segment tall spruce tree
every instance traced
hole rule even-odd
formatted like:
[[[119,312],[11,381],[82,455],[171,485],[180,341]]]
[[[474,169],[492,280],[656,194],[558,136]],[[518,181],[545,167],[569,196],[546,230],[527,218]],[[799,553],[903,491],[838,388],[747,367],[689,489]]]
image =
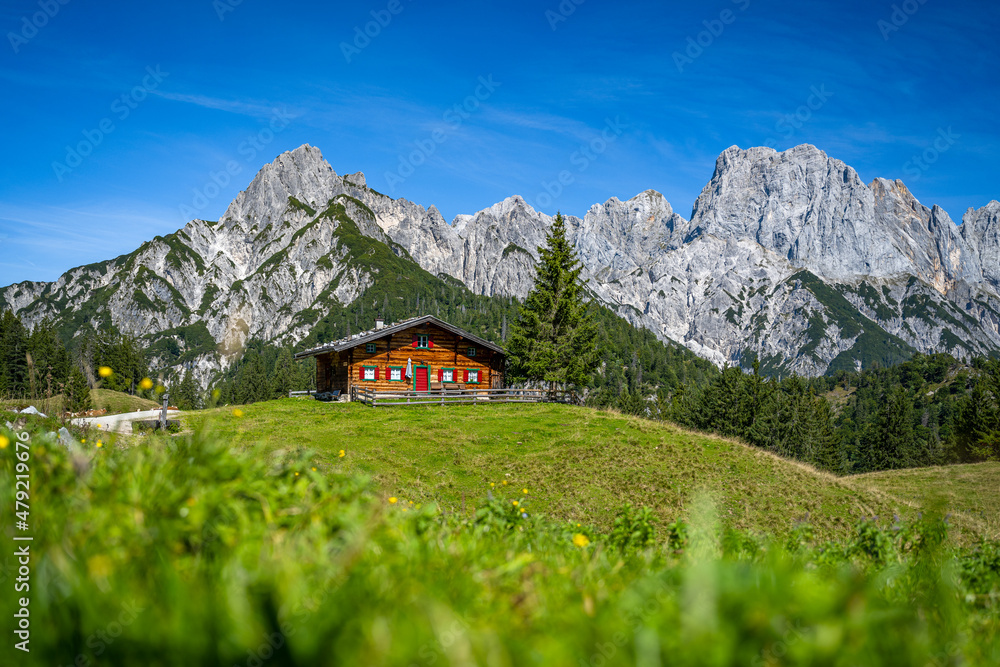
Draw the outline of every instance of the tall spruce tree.
[[[278,398],[287,397],[291,391],[295,390],[297,376],[291,351],[289,348],[282,348],[278,354],[274,367],[272,378],[272,389],[274,398]]]
[[[190,369],[187,369],[172,398],[172,402],[179,408],[183,410],[197,409],[199,406],[199,400],[198,389],[193,377]]]
[[[76,413],[88,410],[92,407],[89,384],[84,374],[78,367],[74,366],[70,374],[66,392],[66,409],[72,413]]]
[[[29,391],[29,370],[27,361],[28,347],[28,334],[19,317],[8,309],[0,317],[0,395],[25,396]]]
[[[508,349],[511,380],[548,383],[549,388],[589,385],[597,362],[596,331],[588,305],[583,299],[585,282],[580,277],[582,267],[566,237],[565,220],[558,213],[546,237],[546,244],[538,248],[539,257],[534,285],[519,313],[519,317],[511,328]]]

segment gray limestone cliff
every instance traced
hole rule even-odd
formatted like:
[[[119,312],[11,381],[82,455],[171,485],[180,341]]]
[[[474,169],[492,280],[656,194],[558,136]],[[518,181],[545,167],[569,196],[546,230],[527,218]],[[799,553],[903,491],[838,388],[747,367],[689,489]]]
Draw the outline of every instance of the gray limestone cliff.
[[[914,352],[946,351],[961,357],[1000,351],[1000,202],[967,211],[958,227],[942,208],[922,206],[900,181],[877,179],[866,186],[852,168],[807,144],[780,153],[768,148],[726,149],[686,221],[655,189],[594,205],[582,218],[567,216],[567,228],[594,296],[634,324],[682,344],[716,363],[745,364],[755,355],[769,372],[815,374],[901,360]],[[23,282],[0,290],[0,307],[12,307],[30,325],[48,316],[75,325],[106,320],[135,336],[158,332],[186,343],[192,329],[207,333],[215,349],[198,349],[196,375],[203,384],[237,357],[250,339],[296,343],[308,334],[310,321],[300,315],[332,303],[350,304],[378,279],[378,267],[351,260],[342,235],[353,229],[384,244],[432,274],[452,276],[477,294],[525,297],[532,284],[537,250],[553,220],[516,196],[448,223],[437,209],[382,195],[368,187],[363,173],[338,176],[317,148],[305,145],[266,164],[217,221],[193,220],[177,232],[151,240],[129,255],[70,270],[53,283]]]

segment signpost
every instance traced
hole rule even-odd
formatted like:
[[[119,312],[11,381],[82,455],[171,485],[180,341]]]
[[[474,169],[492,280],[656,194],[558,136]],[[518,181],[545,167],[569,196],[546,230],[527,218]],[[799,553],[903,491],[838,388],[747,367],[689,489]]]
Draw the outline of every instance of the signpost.
[[[169,394],[165,392],[163,395],[163,401],[161,413],[160,418],[160,428],[161,432],[166,432],[167,426],[167,413]]]

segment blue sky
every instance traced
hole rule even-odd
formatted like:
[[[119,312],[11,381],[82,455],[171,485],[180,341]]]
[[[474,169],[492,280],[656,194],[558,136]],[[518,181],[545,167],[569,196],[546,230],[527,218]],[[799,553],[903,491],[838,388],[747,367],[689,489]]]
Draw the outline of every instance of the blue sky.
[[[338,174],[365,171],[370,187],[440,209],[446,218],[482,209],[512,194],[521,194],[543,211],[582,215],[594,203],[657,188],[685,218],[713,170],[716,155],[729,146],[813,144],[856,168],[866,182],[877,176],[902,179],[925,205],[941,204],[958,223],[965,209],[1000,198],[1000,143],[995,116],[1000,105],[1000,10],[995,3],[930,0],[801,2],[726,0],[698,3],[573,1],[444,3],[418,0],[276,3],[259,0],[181,0],[165,3],[5,0],[0,7],[0,88],[3,92],[0,174],[0,286],[23,280],[52,280],[73,266],[114,257],[183,226],[189,217],[217,218],[263,164],[306,142],[320,148]],[[219,189],[211,183],[228,165],[238,171]]]

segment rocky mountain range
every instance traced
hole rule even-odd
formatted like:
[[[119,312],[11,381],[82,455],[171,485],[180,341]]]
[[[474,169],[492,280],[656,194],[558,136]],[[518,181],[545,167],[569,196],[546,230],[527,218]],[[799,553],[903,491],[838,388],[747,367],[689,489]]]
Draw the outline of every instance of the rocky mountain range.
[[[920,204],[900,181],[878,179],[866,185],[852,168],[808,144],[780,152],[767,148],[729,148],[719,156],[714,172],[686,220],[655,189],[592,206],[583,217],[567,216],[567,225],[594,297],[631,322],[719,364],[747,364],[755,354],[767,372],[811,375],[901,361],[915,352],[946,351],[960,357],[1000,352],[1000,202],[967,211],[957,226],[943,209]],[[450,276],[480,295],[525,297],[532,284],[534,262],[551,220],[516,195],[478,212],[446,221],[436,208],[388,197],[368,187],[362,173],[339,176],[316,148],[304,145],[266,164],[217,221],[193,220],[175,233],[148,241],[129,255],[69,270],[55,282],[24,282],[0,289],[0,310],[11,307],[29,325],[49,316],[66,330],[107,321],[136,336],[157,334],[192,356],[197,377],[203,384],[237,357],[251,339],[296,344],[327,307],[353,303],[383,276],[375,252],[367,259],[356,252],[360,236],[435,275]]]

